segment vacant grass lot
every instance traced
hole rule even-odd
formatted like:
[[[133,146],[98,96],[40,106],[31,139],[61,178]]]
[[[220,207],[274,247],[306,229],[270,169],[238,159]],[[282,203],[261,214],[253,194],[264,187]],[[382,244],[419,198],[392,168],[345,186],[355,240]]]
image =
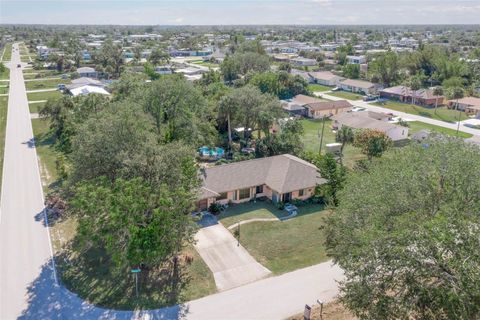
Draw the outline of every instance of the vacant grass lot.
[[[28,102],[29,101],[48,100],[48,99],[53,98],[58,98],[62,96],[61,92],[57,91],[47,91],[47,92],[27,93]]]
[[[38,113],[41,108],[45,105],[44,101],[43,103],[29,103],[29,107],[30,113]]]
[[[192,64],[200,65],[201,66],[208,67],[212,68],[219,67],[219,65],[214,63],[208,62],[201,60],[197,60],[199,61],[191,61]]]
[[[389,100],[383,103],[372,103],[375,105],[387,108],[394,110],[411,114],[439,120],[447,122],[455,122],[459,120],[464,120],[468,118],[464,112],[460,112],[443,107],[439,107],[435,113],[435,108],[428,108]]]
[[[302,140],[305,149],[309,151],[317,152],[319,151],[320,139],[319,135],[321,135],[322,129],[322,120],[302,119],[301,122],[303,126],[304,130],[304,134]],[[344,164],[349,167],[353,167],[356,161],[367,158],[358,149],[350,145],[346,145],[344,149]],[[335,140],[335,134],[331,128],[332,123],[331,120],[325,120],[325,127],[323,135],[323,139],[322,154],[324,154],[326,150],[325,144],[337,142]]]
[[[7,112],[8,108],[8,97],[4,96],[6,97],[0,97],[0,192],[1,190],[1,185],[3,170],[3,162],[4,152],[6,133]]]
[[[49,128],[49,121],[45,119],[32,119],[32,126],[36,144],[36,151],[40,161],[39,165],[45,193],[52,191],[58,180],[58,175],[56,167],[57,153],[53,147],[54,139],[50,133]]]
[[[416,121],[412,121],[414,122],[409,122],[410,126],[409,134],[413,134],[424,129],[443,134],[451,136],[457,136],[457,134],[456,130],[451,129],[433,125],[427,123]],[[458,137],[463,138],[468,138],[472,137],[472,134],[467,133],[460,131],[458,133]]]
[[[318,84],[309,84],[308,87],[309,91],[314,92],[324,92],[329,91],[333,88],[326,86],[325,86]]]
[[[51,77],[58,76],[62,73],[60,73],[55,70],[49,70],[41,69],[43,70],[27,69],[29,70],[24,70],[23,75],[24,75],[24,79],[34,79],[38,78]]]
[[[67,84],[71,83],[71,81],[67,79],[68,80],[60,79],[46,79],[42,80],[28,81],[25,82],[26,90],[35,90],[42,89],[57,88],[58,84]]]
[[[324,223],[324,218],[330,214],[322,205],[311,205],[299,206],[299,215],[286,221],[256,222],[242,225],[240,228],[240,242],[256,260],[269,269],[275,274],[279,274],[320,263],[328,260],[324,245],[325,236],[322,230]]]
[[[12,47],[12,43],[8,43],[5,45],[5,49],[2,61],[10,61],[11,59]]]
[[[2,80],[9,79],[10,77],[10,69],[6,68],[5,69],[4,71],[0,73],[0,79]],[[8,84],[8,82],[7,81],[4,81],[0,82],[0,84]]]
[[[330,95],[345,99],[350,100],[362,100],[363,98],[363,96],[359,94],[354,93],[345,91],[337,91],[328,93]]]

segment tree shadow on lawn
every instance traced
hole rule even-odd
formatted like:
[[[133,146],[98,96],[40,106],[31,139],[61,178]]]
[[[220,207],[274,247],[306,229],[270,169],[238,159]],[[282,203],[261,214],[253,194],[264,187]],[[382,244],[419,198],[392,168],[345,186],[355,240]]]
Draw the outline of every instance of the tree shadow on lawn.
[[[126,310],[150,309],[176,305],[185,301],[184,293],[191,279],[185,268],[189,258],[182,255],[179,260],[179,267],[175,268],[173,261],[168,261],[160,267],[153,269],[142,269],[138,276],[139,290],[139,298],[136,298],[134,277],[129,268],[124,268],[120,271],[113,267],[113,262],[109,259],[104,250],[97,248],[91,248],[80,254],[72,249],[74,245],[74,240],[67,245],[56,259],[59,273],[65,286],[75,292],[82,298],[98,306]]]
[[[182,319],[188,312],[188,307],[181,305],[155,310],[143,310],[126,311],[100,308],[93,305],[68,290],[60,283],[59,285],[55,284],[51,260],[48,260],[42,267],[38,276],[27,288],[27,306],[22,312],[18,319],[46,319],[50,320],[57,319],[114,319],[118,320],[123,319]]]

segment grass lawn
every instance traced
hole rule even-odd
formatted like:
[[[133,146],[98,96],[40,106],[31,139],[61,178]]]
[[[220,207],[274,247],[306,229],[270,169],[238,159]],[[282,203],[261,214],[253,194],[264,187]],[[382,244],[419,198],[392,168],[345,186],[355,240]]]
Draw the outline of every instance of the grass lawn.
[[[319,133],[321,134],[322,128],[322,120],[306,119],[302,119],[301,122],[304,128],[304,133],[302,141],[306,150],[315,152],[319,151],[320,140]],[[356,161],[367,158],[358,149],[350,145],[346,145],[344,149],[344,164],[349,167],[353,167]],[[325,144],[337,142],[335,140],[335,134],[331,128],[331,120],[325,120],[325,127],[323,135],[323,140],[322,153],[325,153],[326,148]]]
[[[54,140],[49,131],[49,121],[44,119],[32,119],[32,126],[36,144],[36,151],[40,161],[39,165],[45,193],[47,193],[53,189],[58,179],[58,175],[56,167],[57,152],[55,151],[53,146]]]
[[[6,68],[5,67],[5,71],[1,73],[0,74],[0,79],[4,80],[5,79],[9,79],[10,77],[10,69]],[[8,84],[8,82],[3,82],[2,80],[1,84]]]
[[[5,49],[2,61],[10,61],[11,59],[12,47],[12,43],[8,43],[5,45]]]
[[[328,260],[324,246],[325,235],[321,228],[324,224],[324,218],[331,213],[324,209],[322,205],[314,204],[309,205],[300,206],[298,211],[299,215],[286,221],[256,222],[242,225],[240,229],[240,242],[257,261],[269,269],[275,274],[279,274],[320,263]]]
[[[389,100],[384,103],[372,103],[375,105],[387,108],[394,110],[411,114],[439,120],[449,122],[457,122],[460,115],[460,120],[464,120],[468,118],[464,112],[457,112],[459,111],[449,109],[445,107],[438,107],[436,114],[434,108],[428,108]]]
[[[134,279],[128,269],[117,272],[111,268],[111,262],[106,259],[103,251],[96,249],[90,250],[80,257],[66,247],[57,257],[57,264],[58,270],[66,287],[91,303],[101,307],[123,310],[145,309],[162,308],[202,297],[216,292],[216,288],[212,273],[192,246],[185,248],[180,259],[179,274],[173,275],[171,263],[156,270],[143,271],[139,276],[139,298],[135,298],[135,286]],[[186,256],[191,261],[187,262]]]
[[[198,61],[191,61],[192,64],[194,64],[202,66],[214,68],[215,67],[219,67],[219,65],[214,63],[208,62],[202,61],[204,60],[200,60]]]
[[[46,104],[44,103],[29,103],[29,107],[30,113],[38,113],[41,108]]]
[[[297,70],[310,72],[319,70],[320,68],[320,67],[316,65],[314,66],[302,66],[292,65],[293,69],[297,69]]]
[[[62,73],[60,73],[55,70],[50,70],[44,69],[38,70],[32,69],[28,69],[23,71],[24,77],[24,79],[32,79],[36,78],[49,77],[58,76]]]
[[[4,148],[5,144],[6,128],[7,115],[8,105],[8,97],[4,96],[6,97],[0,97],[0,180],[1,182],[3,172],[3,164]],[[1,189],[1,183],[0,184],[0,191]]]
[[[430,130],[430,131],[452,136],[457,136],[456,130],[451,129],[438,126],[422,122],[416,121],[411,121],[413,122],[409,122],[410,126],[409,133],[412,134],[424,129]],[[460,131],[459,130],[458,136],[461,138],[468,138],[472,137],[472,134],[467,133]]]
[[[57,88],[58,84],[67,84],[71,83],[71,81],[67,79],[68,80],[60,79],[51,79],[47,80],[25,81],[26,90],[34,90],[52,88]]]
[[[350,100],[360,100],[364,97],[363,96],[355,93],[344,91],[338,91],[334,92],[328,93],[330,95]]]
[[[318,84],[309,84],[308,87],[309,90],[313,92],[324,92],[329,91],[333,88],[330,87]]]
[[[0,94],[7,94],[9,90],[9,87],[8,86],[6,87],[2,87],[4,86],[0,87]],[[3,84],[3,83],[0,82],[0,84],[4,85]],[[4,83],[8,85],[8,83],[9,82]]]
[[[237,205],[230,206],[223,212],[217,216],[218,220],[226,227],[233,225],[240,221],[257,218],[277,218],[284,215],[285,211],[280,210],[275,207],[269,203],[262,201],[257,201],[256,203],[252,202],[249,202]]]
[[[27,95],[28,101],[47,100],[51,98],[58,98],[62,96],[61,92],[57,91],[47,91],[47,92],[27,93]]]

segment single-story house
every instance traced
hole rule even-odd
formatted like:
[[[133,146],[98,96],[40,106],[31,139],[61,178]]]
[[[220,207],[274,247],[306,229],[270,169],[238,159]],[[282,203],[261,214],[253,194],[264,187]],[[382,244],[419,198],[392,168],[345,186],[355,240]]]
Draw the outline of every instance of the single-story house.
[[[294,199],[306,200],[314,195],[316,185],[327,183],[325,179],[321,177],[316,166],[292,155],[285,154],[276,156],[243,161],[226,164],[203,169],[201,175],[203,184],[196,201],[197,210],[205,210],[213,203],[217,202],[222,204],[247,202],[255,198],[266,197],[275,203],[282,202],[288,202]]]
[[[315,66],[318,64],[317,61],[318,60],[306,58],[300,57],[296,57],[298,58],[294,58],[290,59],[290,62],[295,65],[300,66]]]
[[[314,79],[312,78],[308,72],[296,69],[292,69],[289,73],[295,76],[297,75],[303,78],[306,82],[310,84],[310,83],[314,83]]]
[[[97,70],[96,72],[95,69],[90,67],[81,67],[77,69],[77,71],[80,76],[80,77],[97,78],[98,76]]]
[[[310,72],[309,75],[313,78],[315,83],[326,86],[330,86],[335,87],[333,86],[338,86],[339,82],[345,80],[343,77],[336,75],[329,71],[321,71],[319,72]]]
[[[448,107],[451,108],[459,110],[464,111],[469,114],[473,114],[477,116],[480,116],[480,98],[472,97],[465,97],[457,100],[452,100],[448,101]]]
[[[325,116],[330,117],[334,115],[352,110],[352,106],[349,102],[345,100],[333,101],[325,101],[317,98],[304,95],[300,94],[292,98],[291,101],[284,102],[283,109],[293,115],[298,115],[317,119]]]
[[[168,66],[159,66],[155,67],[155,72],[161,75],[170,74],[174,73],[173,72],[172,67],[167,65]]]
[[[393,141],[398,141],[403,140],[408,138],[408,134],[409,128],[393,124],[386,121],[378,120],[374,118],[370,117],[369,112],[354,112],[350,113],[342,113],[332,117],[333,122],[332,127],[335,131],[345,125],[354,129],[367,129],[378,130],[384,133]]]
[[[340,81],[338,87],[345,91],[347,91],[356,93],[371,94],[376,94],[378,90],[380,87],[380,85],[368,81],[349,79],[345,79],[347,80]]]
[[[380,90],[380,95],[382,98],[398,100],[398,101],[406,103],[411,103],[415,102],[416,106],[417,105],[432,107],[436,105],[436,104],[441,105],[444,103],[444,96],[435,96],[432,89],[420,89],[415,91],[408,87],[404,86],[395,86]]]
[[[347,57],[347,62],[350,64],[365,64],[366,62],[366,57],[362,55],[363,56],[359,56],[349,55]]]
[[[85,85],[89,85],[103,87],[105,86],[104,83],[98,80],[86,77],[80,77],[82,78],[73,79],[71,82],[71,84],[65,87],[74,89],[73,88]]]
[[[314,103],[306,104],[305,107],[307,110],[307,116],[311,118],[318,119],[325,117],[330,117],[341,113],[346,112],[352,111],[353,107],[347,100],[340,100],[336,101],[323,101]]]
[[[88,85],[85,85],[70,89],[68,91],[71,95],[76,96],[83,95],[87,95],[93,93],[105,95],[110,95],[110,93],[103,88],[98,86]]]
[[[208,62],[212,61],[215,63],[220,64],[225,60],[226,56],[224,53],[218,50],[211,54],[203,57],[202,58],[203,61],[208,61]]]

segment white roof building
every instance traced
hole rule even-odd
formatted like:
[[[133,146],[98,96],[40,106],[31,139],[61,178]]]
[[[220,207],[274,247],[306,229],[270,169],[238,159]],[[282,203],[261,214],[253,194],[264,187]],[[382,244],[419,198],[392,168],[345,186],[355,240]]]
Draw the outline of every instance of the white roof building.
[[[86,95],[93,93],[106,95],[110,95],[110,93],[103,88],[98,86],[90,85],[85,85],[83,86],[77,87],[69,90],[69,91],[73,96]]]

